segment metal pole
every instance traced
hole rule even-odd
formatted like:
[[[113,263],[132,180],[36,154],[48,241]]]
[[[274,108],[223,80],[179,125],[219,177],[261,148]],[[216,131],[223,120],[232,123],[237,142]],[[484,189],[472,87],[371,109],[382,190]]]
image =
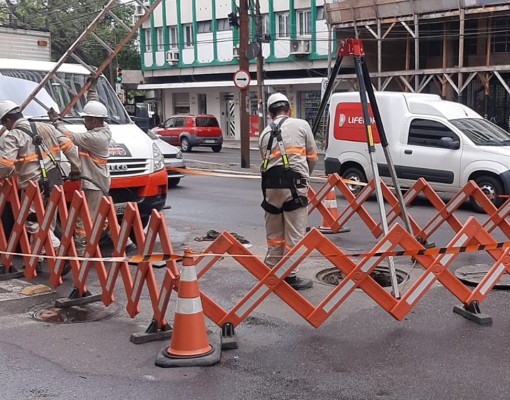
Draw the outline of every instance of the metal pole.
[[[241,149],[241,168],[250,168],[250,148],[249,129],[250,127],[248,110],[247,109],[247,90],[240,90],[240,127]],[[240,69],[249,72],[249,61],[245,55],[248,44],[249,38],[248,7],[247,0],[241,0],[239,9],[240,19],[240,25],[239,29],[240,33],[239,53],[239,65]]]
[[[413,234],[410,222],[405,205],[393,161],[389,150],[389,146],[384,128],[373,88],[370,82],[370,77],[366,64],[363,60],[361,63],[364,82],[367,82],[366,87],[372,110],[383,149],[392,180],[393,184],[407,230],[411,235]]]
[[[366,86],[361,63],[361,56],[355,54],[354,59],[356,73],[359,85],[360,100],[362,108],[363,120],[367,137],[367,142],[374,180],[374,184],[376,191],[376,196],[380,212],[382,225],[385,236],[389,231],[387,222],[385,209],[377,163],[374,156],[375,152],[375,147],[372,132],[368,107]],[[389,256],[388,259],[388,264],[394,297],[400,298],[400,295],[393,257]]]
[[[313,125],[312,130],[314,137],[315,137],[318,131],[323,114],[326,107],[329,101],[330,95],[333,89],[335,82],[337,76],[340,69],[342,60],[343,58],[340,54],[340,48],[339,50],[338,56],[331,74],[329,78],[327,86],[325,90],[324,95],[321,101],[316,118]]]
[[[259,136],[265,127],[266,123],[266,110],[265,105],[264,82],[264,73],[263,69],[264,59],[262,49],[262,17],[260,11],[260,4],[259,0],[256,0],[255,6],[256,20],[256,34],[257,42],[259,46],[259,51],[257,57],[257,86],[258,108],[259,132]]]

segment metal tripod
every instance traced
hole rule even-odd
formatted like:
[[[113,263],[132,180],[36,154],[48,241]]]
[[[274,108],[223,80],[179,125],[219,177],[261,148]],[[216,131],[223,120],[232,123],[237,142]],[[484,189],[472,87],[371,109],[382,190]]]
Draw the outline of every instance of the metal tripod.
[[[384,234],[388,233],[388,225],[380,181],[379,171],[377,163],[375,159],[375,148],[370,117],[368,100],[370,100],[370,106],[372,110],[376,126],[389,170],[407,231],[412,234],[411,224],[406,209],[401,190],[389,149],[389,146],[374,92],[366,64],[363,57],[364,53],[361,40],[357,39],[348,39],[343,42],[338,51],[337,58],[322,99],[317,116],[312,129],[314,136],[316,135],[325,109],[328,103],[336,78],[340,71],[342,61],[344,57],[351,56],[354,58],[355,71],[359,87],[360,100],[361,104],[368,149],[373,174],[377,200],[380,212],[382,226]],[[400,298],[400,295],[393,257],[388,257],[393,293],[396,298]]]

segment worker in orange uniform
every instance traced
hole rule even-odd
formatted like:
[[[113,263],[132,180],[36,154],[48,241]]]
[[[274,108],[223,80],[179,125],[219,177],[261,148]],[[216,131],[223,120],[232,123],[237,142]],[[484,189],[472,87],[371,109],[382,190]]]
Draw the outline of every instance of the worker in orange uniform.
[[[0,160],[0,179],[8,177],[14,172],[19,187],[24,191],[29,181],[36,181],[40,184],[44,200],[48,199],[53,185],[59,185],[63,183],[61,172],[61,153],[65,154],[71,165],[71,176],[80,175],[80,161],[77,147],[63,134],[49,124],[40,122],[29,122],[23,115],[19,106],[11,100],[0,101],[0,122],[8,131],[3,137]],[[27,232],[32,236],[38,232],[39,225],[30,214],[26,224]],[[49,232],[49,236],[56,253],[61,241],[55,236],[54,231],[56,223],[56,213]],[[66,263],[62,275],[70,272],[70,264]],[[31,205],[31,213],[35,212]]]
[[[97,78],[90,77],[91,83],[87,95],[87,101],[81,114],[86,128],[86,132],[73,133],[69,132],[58,114],[52,109],[47,113],[50,119],[58,130],[67,135],[78,148],[82,166],[81,189],[84,193],[92,222],[93,222],[103,196],[108,196],[110,185],[110,176],[107,164],[109,153],[108,149],[112,134],[105,121],[108,116],[107,107],[98,100],[96,88]],[[83,256],[86,246],[87,238],[82,219],[78,218],[75,233],[75,243],[78,256]]]
[[[289,250],[295,246],[305,235],[307,224],[308,184],[309,178],[317,162],[317,147],[309,124],[304,120],[290,117],[290,103],[287,97],[281,93],[275,93],[268,98],[267,105],[269,114],[273,120],[270,125],[265,128],[259,138],[259,150],[263,160],[261,167],[263,199],[262,207],[265,211],[265,220],[266,236],[268,249],[265,262],[271,268],[275,266]],[[311,280],[298,277],[296,268],[284,280],[295,289],[300,290],[311,288],[313,284]]]

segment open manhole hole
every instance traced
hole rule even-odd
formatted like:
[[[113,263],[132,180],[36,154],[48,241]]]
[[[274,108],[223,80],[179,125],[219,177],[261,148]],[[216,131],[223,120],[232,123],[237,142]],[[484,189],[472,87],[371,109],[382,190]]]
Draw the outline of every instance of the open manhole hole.
[[[316,277],[319,281],[327,284],[336,286],[344,279],[345,275],[340,271],[336,268],[328,268],[317,273]],[[374,270],[370,275],[381,287],[391,287],[391,279],[390,272],[388,267],[381,266],[377,266]],[[397,269],[395,269],[397,280],[399,284],[403,282],[408,279],[409,275],[404,271]]]
[[[52,304],[44,304],[36,306],[30,309],[29,312],[34,319],[44,322],[51,323],[76,323],[100,321],[111,318],[119,312],[120,306],[115,303],[113,303],[106,307],[101,303],[92,303],[62,308],[56,307]]]

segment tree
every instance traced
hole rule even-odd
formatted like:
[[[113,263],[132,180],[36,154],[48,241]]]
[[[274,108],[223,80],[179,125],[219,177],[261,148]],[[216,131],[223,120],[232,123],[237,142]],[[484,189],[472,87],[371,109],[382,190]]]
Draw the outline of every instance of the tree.
[[[61,57],[97,15],[105,4],[105,0],[0,0],[0,25],[4,25],[22,29],[30,29],[47,31],[51,32],[52,58],[56,61]],[[103,21],[94,29],[94,33],[111,47],[115,48],[120,40],[126,36],[127,31],[114,20],[111,16],[107,15]],[[86,63],[93,66],[99,66],[108,55],[108,51],[89,35],[75,53]],[[117,62],[125,69],[140,69],[140,58],[136,34],[117,55]],[[114,14],[127,25],[130,27],[134,10],[130,5],[120,3],[112,9]]]

